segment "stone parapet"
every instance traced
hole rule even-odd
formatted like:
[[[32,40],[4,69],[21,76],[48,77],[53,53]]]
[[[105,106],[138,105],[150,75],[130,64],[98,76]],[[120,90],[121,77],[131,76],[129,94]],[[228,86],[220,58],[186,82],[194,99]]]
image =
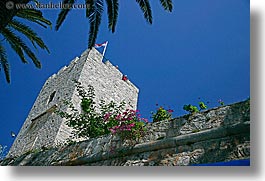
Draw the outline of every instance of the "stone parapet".
[[[61,146],[32,151],[18,157],[5,159],[1,164],[4,165],[54,165],[52,166],[67,165],[116,166],[179,166],[226,161],[245,159],[250,159],[250,109],[249,100],[222,107],[211,109],[200,113],[182,116],[174,119],[153,123],[147,125],[149,131],[140,143],[130,146],[121,143],[120,139],[116,136],[110,135],[103,136],[87,140],[66,146]]]

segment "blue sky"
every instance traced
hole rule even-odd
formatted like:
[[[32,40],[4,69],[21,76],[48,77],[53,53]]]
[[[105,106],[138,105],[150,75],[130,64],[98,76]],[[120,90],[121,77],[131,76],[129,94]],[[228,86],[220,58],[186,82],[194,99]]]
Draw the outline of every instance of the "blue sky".
[[[148,25],[144,19],[141,11],[135,1],[120,1],[120,8],[117,28],[114,34],[110,33],[107,28],[107,17],[105,11],[96,43],[101,43],[108,40],[109,44],[105,55],[114,65],[118,65],[120,70],[140,89],[138,107],[143,116],[150,119],[150,112],[156,109],[155,103],[174,110],[174,116],[186,114],[182,109],[184,104],[199,104],[198,96],[205,102],[209,101],[209,108],[218,106],[217,100],[222,99],[227,104],[245,100],[250,96],[250,57],[249,0],[182,0],[174,1],[173,13],[165,12],[157,0],[151,2],[153,13],[153,25]],[[0,144],[10,147],[13,141],[10,135],[11,130],[18,133],[46,79],[65,65],[69,64],[72,59],[80,55],[86,49],[87,45],[89,26],[85,14],[85,10],[72,10],[58,32],[53,29],[44,29],[36,25],[30,25],[43,39],[49,47],[51,55],[39,49],[37,54],[42,63],[42,69],[36,69],[32,63],[23,64],[9,47],[7,51],[11,69],[11,84],[7,84],[2,70],[0,74],[0,98],[1,102],[0,117],[1,124],[0,131]],[[44,16],[55,23],[59,10],[51,10],[43,9]]]

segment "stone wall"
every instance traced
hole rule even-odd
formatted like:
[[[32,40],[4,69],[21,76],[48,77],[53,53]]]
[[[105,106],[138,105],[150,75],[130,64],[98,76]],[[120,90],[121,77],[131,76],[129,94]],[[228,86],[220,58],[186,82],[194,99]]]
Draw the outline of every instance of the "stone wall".
[[[92,48],[91,50],[86,50],[78,59],[78,57],[71,61],[70,65],[64,67],[57,73],[48,78],[40,92],[28,116],[21,129],[8,154],[8,157],[16,156],[24,153],[30,150],[54,146],[66,141],[71,135],[72,129],[67,126],[64,119],[63,119],[54,113],[55,109],[59,109],[63,111],[68,111],[67,107],[64,103],[64,100],[70,101],[81,112],[80,103],[81,101],[77,91],[73,80],[77,80],[83,85],[85,89],[91,84],[95,90],[95,102],[99,103],[101,99],[107,102],[113,101],[119,103],[122,101],[126,102],[129,108],[136,109],[139,89],[128,80],[126,81],[122,80],[122,73],[108,61],[106,62],[102,62],[103,56],[96,49]]]
[[[47,80],[43,86],[27,117],[8,154],[8,158],[10,156],[18,155],[32,149],[38,148],[44,145],[53,145],[63,120],[57,115],[52,112],[59,106],[62,110],[66,110],[66,107],[64,107],[63,100],[70,100],[73,95],[75,88],[72,81],[73,79],[77,79],[80,75],[79,69],[83,68],[85,57],[84,55],[79,58],[74,59],[69,66],[63,68],[56,74],[54,74],[50,77]],[[59,133],[68,136],[72,131],[69,129]],[[54,97],[51,97],[53,93]],[[41,125],[38,123],[42,122]]]
[[[170,120],[147,124],[148,131],[145,137],[137,144],[129,146],[121,143],[118,137],[109,135],[80,142],[72,145],[55,147],[43,150],[34,150],[21,156],[4,160],[1,165],[82,165],[105,166],[109,165],[114,166],[177,166],[235,160],[246,159],[250,158],[250,107],[249,100],[209,110],[203,112],[187,115]]]

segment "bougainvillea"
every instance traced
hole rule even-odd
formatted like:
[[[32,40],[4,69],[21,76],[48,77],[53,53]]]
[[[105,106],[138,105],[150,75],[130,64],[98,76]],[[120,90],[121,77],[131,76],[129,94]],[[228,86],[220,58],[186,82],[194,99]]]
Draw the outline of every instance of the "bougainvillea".
[[[145,126],[148,120],[144,118],[141,118],[138,110],[125,109],[126,105],[124,102],[118,104],[112,101],[109,103],[107,103],[102,99],[98,107],[94,101],[95,94],[94,93],[94,89],[92,86],[88,86],[87,92],[84,88],[79,82],[75,82],[76,84],[77,90],[81,99],[81,106],[82,110],[81,113],[74,107],[72,103],[66,102],[64,103],[70,108],[69,112],[58,110],[56,111],[61,117],[66,119],[66,122],[69,127],[73,128],[74,135],[78,138],[92,138],[107,134],[112,134],[119,135],[122,140],[135,140],[141,138],[144,134],[145,130]]]

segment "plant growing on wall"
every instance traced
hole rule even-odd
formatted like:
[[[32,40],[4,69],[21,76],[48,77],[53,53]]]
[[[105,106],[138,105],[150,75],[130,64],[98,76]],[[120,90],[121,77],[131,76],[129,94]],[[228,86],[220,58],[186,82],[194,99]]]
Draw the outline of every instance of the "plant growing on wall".
[[[164,109],[161,105],[157,110],[156,112],[151,112],[152,116],[151,116],[153,120],[153,122],[158,122],[163,120],[167,120],[172,118],[172,114],[173,110],[171,109],[165,110],[167,109]]]
[[[199,111],[197,107],[190,104],[186,105],[183,106],[183,110],[188,111],[190,113],[194,113],[199,112]]]
[[[112,134],[118,134],[122,140],[129,140],[133,141],[138,140],[143,136],[146,130],[145,125],[148,121],[147,119],[143,118],[141,118],[138,110],[134,110],[126,109],[123,113],[113,114],[110,112],[105,115],[104,120],[105,121],[113,127],[109,128]]]
[[[207,109],[207,106],[204,102],[200,101],[199,104],[199,108],[201,109],[198,109],[198,107],[190,104],[186,105],[183,106],[183,110],[188,111],[190,113],[195,113],[200,111],[203,110]]]
[[[108,105],[105,101],[101,100],[99,105],[97,108],[94,99],[95,95],[93,86],[89,85],[87,91],[84,88],[79,82],[75,81],[76,86],[78,93],[81,98],[81,113],[74,107],[72,103],[66,101],[65,103],[71,111],[68,112],[57,110],[56,113],[67,120],[67,125],[75,130],[73,132],[77,138],[93,138],[110,133],[119,135],[122,140],[134,140],[138,139],[144,135],[145,129],[145,123],[148,122],[147,119],[141,118],[137,110],[125,109],[126,103],[122,102],[118,104],[112,101]]]
[[[224,101],[221,99],[219,99],[218,102],[222,107],[224,105]]]
[[[207,105],[203,102],[202,101],[200,102],[199,103],[200,110],[204,110],[207,109]]]

